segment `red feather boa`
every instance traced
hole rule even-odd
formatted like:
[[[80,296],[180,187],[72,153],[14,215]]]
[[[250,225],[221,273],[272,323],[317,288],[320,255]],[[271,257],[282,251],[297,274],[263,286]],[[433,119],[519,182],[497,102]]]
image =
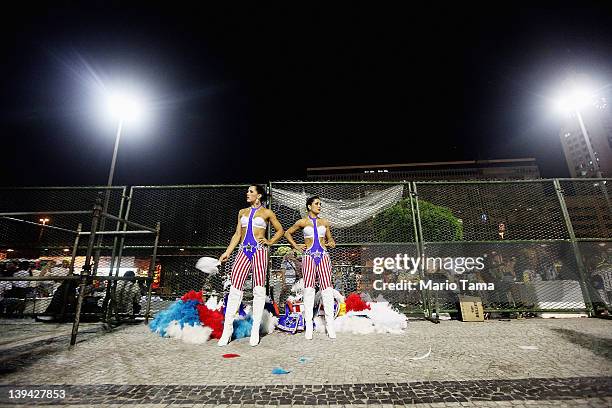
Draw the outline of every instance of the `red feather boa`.
[[[353,293],[347,297],[345,301],[346,307],[346,312],[353,311],[357,311],[370,310],[370,306],[365,302],[361,298],[359,294]]]
[[[186,302],[190,300],[196,300],[200,303],[203,303],[202,291],[196,292],[192,290],[187,293],[181,297],[182,301]]]
[[[197,308],[200,320],[203,325],[209,327],[213,330],[211,337],[217,339],[221,337],[223,331],[223,327],[224,315],[220,311],[212,310],[208,308],[204,305],[197,305]]]

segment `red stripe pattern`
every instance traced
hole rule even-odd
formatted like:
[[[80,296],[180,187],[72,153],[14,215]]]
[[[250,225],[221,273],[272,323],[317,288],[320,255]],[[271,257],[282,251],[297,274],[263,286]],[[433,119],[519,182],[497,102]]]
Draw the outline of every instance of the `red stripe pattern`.
[[[240,249],[232,266],[231,277],[232,286],[237,289],[242,291],[246,280],[252,269],[253,273],[253,287],[258,286],[265,286],[268,257],[268,247],[259,247],[256,251],[251,262],[244,253]]]
[[[318,280],[321,290],[331,287],[331,275],[332,267],[329,255],[324,253],[318,266],[317,266],[312,257],[307,255],[302,258],[302,270],[304,278],[304,287],[314,288],[315,284],[315,278]]]

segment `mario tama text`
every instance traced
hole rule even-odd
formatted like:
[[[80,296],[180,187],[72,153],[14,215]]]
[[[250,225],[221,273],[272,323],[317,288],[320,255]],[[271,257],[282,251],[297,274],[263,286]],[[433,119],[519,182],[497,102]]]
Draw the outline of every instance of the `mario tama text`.
[[[452,275],[460,275],[464,273],[477,272],[485,268],[484,257],[412,257],[407,254],[398,254],[394,257],[378,257],[373,259],[373,273],[379,275],[386,271],[400,272],[404,271],[414,275],[419,270],[427,271],[444,270]],[[455,281],[435,282],[431,280],[403,280],[396,282],[384,282],[382,279],[373,281],[373,289],[378,290],[459,290],[494,290],[494,284],[482,282],[471,282],[467,279],[459,279]]]
[[[373,289],[378,291],[389,290],[403,291],[420,290],[447,291],[455,291],[460,289],[464,291],[474,291],[495,290],[494,283],[476,282],[471,282],[465,279],[457,281],[459,283],[446,281],[444,282],[434,282],[431,280],[422,280],[416,281],[402,280],[398,282],[385,282],[381,280],[377,280],[373,281]]]

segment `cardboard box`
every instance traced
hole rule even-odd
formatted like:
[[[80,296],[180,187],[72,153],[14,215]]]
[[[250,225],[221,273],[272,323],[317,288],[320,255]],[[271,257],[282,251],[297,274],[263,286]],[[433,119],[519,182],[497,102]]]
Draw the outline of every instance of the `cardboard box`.
[[[462,321],[470,321],[472,322],[477,321],[484,322],[484,314],[481,299],[480,297],[463,296],[459,296],[460,307],[461,311]]]

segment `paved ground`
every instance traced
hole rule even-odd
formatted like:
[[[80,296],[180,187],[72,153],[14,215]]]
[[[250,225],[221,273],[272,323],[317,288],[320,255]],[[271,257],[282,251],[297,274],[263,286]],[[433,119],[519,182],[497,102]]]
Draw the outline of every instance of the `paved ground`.
[[[100,325],[88,324],[79,336],[80,342],[72,349],[68,349],[70,326],[33,324],[8,325],[0,323],[0,398],[0,404],[35,403],[48,404],[52,403],[96,405],[122,404],[155,407],[177,404],[188,406],[230,406],[234,404],[315,405],[320,403],[343,405],[431,404],[435,406],[497,406],[501,404],[610,407],[612,403],[612,321],[593,319],[488,321],[483,323],[443,322],[437,325],[424,321],[410,322],[408,330],[402,335],[352,335],[340,333],[334,342],[318,333],[313,341],[278,332],[264,338],[258,347],[252,349],[245,338],[221,349],[212,341],[204,345],[191,345],[154,335],[143,325],[121,327],[112,332],[105,332]],[[9,392],[28,388],[34,384],[37,388],[64,390],[67,395],[62,399],[17,400],[9,398]],[[276,366],[290,372],[283,375],[271,374]],[[224,360],[223,353],[237,353],[240,357]]]

